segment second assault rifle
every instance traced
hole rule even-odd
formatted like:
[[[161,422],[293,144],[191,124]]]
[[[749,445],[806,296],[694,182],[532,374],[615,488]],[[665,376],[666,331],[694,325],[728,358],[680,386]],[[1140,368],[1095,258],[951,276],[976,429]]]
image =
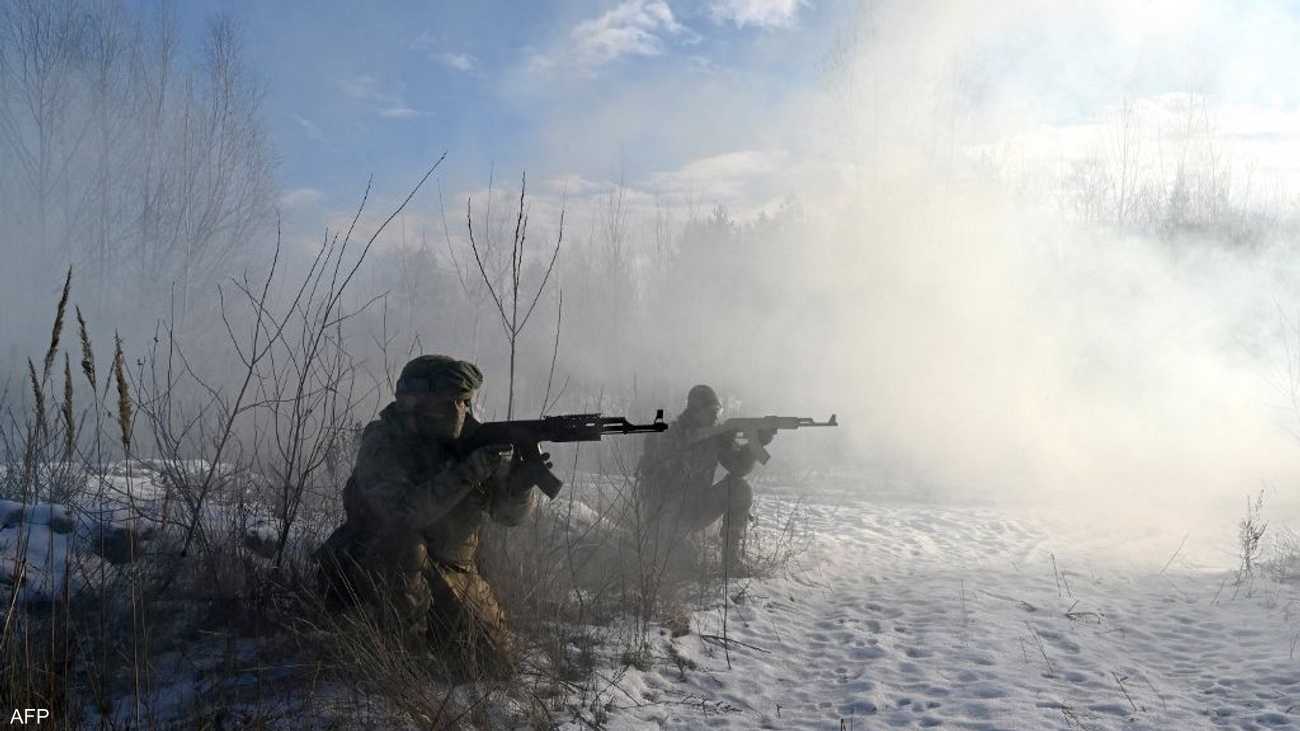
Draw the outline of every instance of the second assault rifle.
[[[647,424],[633,424],[624,417],[607,417],[597,413],[549,416],[539,419],[490,422],[479,424],[461,435],[457,443],[461,453],[467,454],[483,446],[510,444],[514,449],[515,459],[521,462],[526,470],[531,470],[537,485],[549,498],[555,498],[563,484],[551,471],[538,446],[540,442],[566,442],[599,441],[604,436],[662,432],[668,428],[661,409],[656,412],[654,422]]]
[[[761,464],[766,464],[771,457],[757,435],[761,432],[773,432],[780,430],[797,429],[803,427],[838,427],[836,415],[832,414],[826,422],[818,422],[809,417],[799,417],[777,416],[730,418],[719,424],[701,430],[692,438],[692,443],[697,443],[722,434],[735,434],[746,438],[746,447]]]

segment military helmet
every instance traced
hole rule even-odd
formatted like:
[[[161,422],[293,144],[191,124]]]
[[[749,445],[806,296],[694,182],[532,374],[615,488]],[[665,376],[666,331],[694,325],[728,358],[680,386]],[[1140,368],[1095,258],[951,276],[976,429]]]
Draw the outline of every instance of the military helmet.
[[[714,389],[707,385],[701,384],[692,387],[688,393],[687,402],[687,408],[692,409],[717,406],[722,405]]]
[[[483,375],[477,366],[467,361],[463,361],[444,355],[421,355],[408,362],[403,368],[396,384],[396,393],[440,392],[450,390],[467,393],[478,388],[483,383]]]

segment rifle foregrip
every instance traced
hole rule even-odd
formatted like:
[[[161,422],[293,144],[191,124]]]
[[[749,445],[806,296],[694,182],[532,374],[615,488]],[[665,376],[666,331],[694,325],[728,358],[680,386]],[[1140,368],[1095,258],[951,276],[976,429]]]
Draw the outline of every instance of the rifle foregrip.
[[[550,499],[554,499],[563,485],[563,482],[547,469],[544,468],[539,478],[537,485]]]

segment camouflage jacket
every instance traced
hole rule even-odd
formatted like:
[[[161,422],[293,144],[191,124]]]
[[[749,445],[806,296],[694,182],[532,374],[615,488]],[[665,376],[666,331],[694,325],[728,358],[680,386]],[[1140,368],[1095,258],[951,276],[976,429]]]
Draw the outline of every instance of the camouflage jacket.
[[[503,474],[475,484],[458,469],[460,462],[445,444],[422,440],[405,426],[393,403],[364,429],[356,464],[343,495],[348,522],[362,537],[394,531],[413,531],[423,536],[431,559],[471,569],[478,546],[480,529],[486,516],[504,525],[518,525],[526,517],[531,506],[531,491],[510,495]]]
[[[696,436],[705,427],[690,427],[678,420],[672,423],[666,432],[651,435],[646,439],[643,453],[638,465],[638,476],[643,496],[655,501],[663,501],[679,496],[686,491],[705,488],[712,485],[716,467],[720,465],[731,474],[742,477],[752,471],[756,461],[752,454],[739,443],[735,434],[721,434],[698,441]]]

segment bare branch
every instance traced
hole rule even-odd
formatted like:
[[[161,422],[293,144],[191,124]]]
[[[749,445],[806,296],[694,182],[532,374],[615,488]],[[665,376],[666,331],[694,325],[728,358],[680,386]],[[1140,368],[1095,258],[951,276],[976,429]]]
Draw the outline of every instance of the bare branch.
[[[551,362],[541,408],[539,412],[539,418],[543,417],[548,409],[549,401],[558,354],[562,324],[563,304],[563,290],[559,289],[558,296],[555,335]]]
[[[472,212],[472,199],[467,201],[467,224],[472,251],[484,282],[501,318],[502,325],[506,330],[508,337],[511,332],[511,324],[505,312],[503,302],[493,286],[487,272],[473,233]],[[490,220],[488,224],[490,229]]]
[[[565,211],[562,208],[560,217],[559,230],[555,246],[549,263],[538,289],[531,302],[522,322],[520,324],[520,330],[526,324],[532,313],[554,269],[563,239]]]
[[[441,183],[439,183],[438,189],[441,219],[444,231],[444,236],[450,258],[457,278],[467,298],[474,299],[466,277],[454,253],[454,249],[451,242],[442,193]]]

